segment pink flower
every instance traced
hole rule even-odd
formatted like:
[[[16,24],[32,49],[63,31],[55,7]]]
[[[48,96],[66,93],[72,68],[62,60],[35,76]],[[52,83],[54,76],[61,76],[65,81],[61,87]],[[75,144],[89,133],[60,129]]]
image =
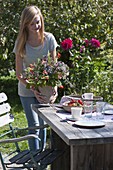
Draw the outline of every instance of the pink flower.
[[[99,40],[98,40],[94,38],[93,37],[90,41],[91,45],[96,48],[99,48],[100,47],[100,43]]]
[[[80,54],[81,52],[82,54],[85,49],[85,46],[81,46],[80,50]]]
[[[64,50],[68,50],[72,48],[73,45],[73,41],[69,38],[67,39],[66,39],[61,42],[61,46]]]
[[[29,65],[30,68],[34,68],[35,66],[32,64]]]
[[[87,40],[83,40],[85,41],[85,45],[88,46],[89,44],[89,40],[85,39]]]
[[[44,69],[43,74],[47,75],[48,74],[46,70],[45,71]]]

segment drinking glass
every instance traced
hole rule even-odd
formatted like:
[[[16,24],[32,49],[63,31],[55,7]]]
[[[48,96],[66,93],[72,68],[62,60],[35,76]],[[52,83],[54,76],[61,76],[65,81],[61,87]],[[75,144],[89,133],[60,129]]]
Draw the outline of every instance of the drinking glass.
[[[93,103],[92,101],[84,101],[84,113],[85,117],[90,118],[92,117]]]
[[[71,107],[71,110],[72,118],[79,120],[81,118],[82,112],[82,107]]]
[[[104,117],[104,115],[102,114],[104,107],[106,104],[106,102],[96,102],[96,115],[97,119],[103,119]]]

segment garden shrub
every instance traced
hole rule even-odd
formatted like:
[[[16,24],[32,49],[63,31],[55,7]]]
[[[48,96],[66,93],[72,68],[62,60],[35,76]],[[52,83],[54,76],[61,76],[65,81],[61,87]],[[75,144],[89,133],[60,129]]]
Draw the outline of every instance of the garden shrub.
[[[1,22],[0,23],[0,47],[1,45],[0,52],[0,63],[1,61],[0,70],[1,70],[0,75],[5,76],[10,75],[10,71],[15,69],[15,58],[12,52],[17,35],[19,23],[20,15],[22,11],[25,6],[33,4],[38,6],[41,10],[44,16],[45,26],[45,30],[53,33],[59,45],[63,39],[70,37],[77,42],[86,39],[97,38],[101,43],[101,48],[102,50],[98,58],[100,58],[99,62],[97,61],[90,63],[84,67],[83,62],[79,67],[78,65],[78,70],[72,69],[71,70],[70,84],[72,84],[74,88],[67,86],[69,87],[64,90],[68,93],[73,93],[75,88],[76,93],[81,93],[84,91],[90,90],[90,84],[91,82],[95,82],[94,85],[92,84],[91,90],[97,92],[93,89],[95,89],[95,85],[102,87],[100,92],[103,97],[104,91],[102,84],[106,84],[107,87],[110,88],[109,91],[112,91],[111,86],[112,88],[112,81],[111,77],[107,82],[104,78],[100,84],[96,76],[99,74],[103,76],[106,70],[107,76],[109,72],[112,72],[113,48],[112,50],[113,42],[113,31],[112,27],[113,13],[113,2],[110,0],[103,0],[99,1],[91,0],[70,0],[72,1],[66,0],[45,0],[47,1],[39,0],[27,0],[23,1],[13,0],[9,0],[7,1],[1,1],[0,4],[1,9],[0,14],[1,12],[0,18]],[[107,96],[106,100],[110,99],[111,92]],[[74,59],[76,63],[76,59],[74,58]],[[87,86],[88,81],[89,85]]]

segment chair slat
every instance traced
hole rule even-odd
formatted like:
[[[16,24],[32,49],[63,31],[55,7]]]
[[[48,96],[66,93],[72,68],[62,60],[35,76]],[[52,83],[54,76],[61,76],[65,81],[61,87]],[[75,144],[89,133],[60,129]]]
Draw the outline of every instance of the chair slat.
[[[4,103],[0,105],[0,115],[6,113],[10,111],[11,107],[9,104],[10,103]]]
[[[48,155],[53,152],[53,149],[47,149],[45,150],[39,154],[38,153],[35,157],[34,155],[34,159],[37,163],[38,162],[42,159],[46,157]]]
[[[14,118],[10,116],[10,114],[8,112],[7,114],[0,117],[0,127],[1,127],[10,123],[14,121]]]
[[[8,160],[12,163],[14,163],[18,160],[22,158],[26,155],[29,154],[30,151],[29,150],[25,150],[20,152],[19,153],[10,159]]]
[[[6,94],[2,92],[1,94],[0,92],[0,103],[1,103],[7,100],[7,98]]]
[[[29,152],[28,154],[24,156],[20,159],[16,161],[16,164],[24,164],[30,160],[31,160],[31,153]],[[32,155],[33,157],[38,154],[40,153],[40,149],[35,151],[32,153]]]
[[[48,156],[44,158],[41,162],[42,165],[47,165],[51,164],[65,152],[62,150],[53,150],[53,152],[51,152],[51,153],[47,155]]]

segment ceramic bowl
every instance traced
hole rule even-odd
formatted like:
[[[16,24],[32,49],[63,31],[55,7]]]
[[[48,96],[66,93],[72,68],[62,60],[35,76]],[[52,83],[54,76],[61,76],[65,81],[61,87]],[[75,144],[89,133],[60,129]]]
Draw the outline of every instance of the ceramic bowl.
[[[66,102],[65,101],[62,105],[63,109],[68,112],[71,112],[71,107],[77,107],[75,106],[69,106],[68,104],[70,101]]]

